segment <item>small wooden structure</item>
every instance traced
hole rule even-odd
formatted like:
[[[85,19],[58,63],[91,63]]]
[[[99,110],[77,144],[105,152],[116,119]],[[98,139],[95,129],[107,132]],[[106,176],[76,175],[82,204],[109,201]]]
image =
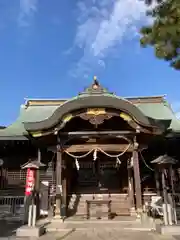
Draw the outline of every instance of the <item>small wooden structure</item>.
[[[175,197],[175,193],[173,179],[173,171],[172,166],[176,164],[177,164],[178,161],[175,159],[165,154],[166,155],[162,155],[152,161],[151,163],[156,164],[156,169],[155,167],[156,175],[156,184],[159,195],[162,195],[165,207],[164,214],[164,219],[165,225],[169,225],[168,224],[172,225],[173,221],[175,223],[177,223],[176,212]],[[161,175],[161,182],[160,181],[159,183],[158,176],[160,173]],[[162,194],[160,192],[160,183],[161,183],[162,187]],[[168,210],[168,206],[170,206],[170,213]],[[173,219],[172,217],[173,214]],[[170,220],[169,218],[170,216]]]

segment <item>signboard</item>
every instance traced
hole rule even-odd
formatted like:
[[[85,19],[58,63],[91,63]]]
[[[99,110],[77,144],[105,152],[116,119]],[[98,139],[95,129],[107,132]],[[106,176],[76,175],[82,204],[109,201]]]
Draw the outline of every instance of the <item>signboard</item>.
[[[30,195],[33,189],[35,180],[35,171],[31,169],[28,168],[27,170],[26,181],[25,195],[28,196]]]

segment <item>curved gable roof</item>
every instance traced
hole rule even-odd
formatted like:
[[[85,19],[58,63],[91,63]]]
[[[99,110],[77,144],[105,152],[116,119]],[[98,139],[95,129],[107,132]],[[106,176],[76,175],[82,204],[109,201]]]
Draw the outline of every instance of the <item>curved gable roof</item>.
[[[59,123],[63,116],[71,112],[86,108],[109,108],[123,111],[130,115],[133,119],[141,125],[148,127],[152,127],[152,124],[149,118],[144,115],[135,105],[128,101],[122,98],[120,98],[108,92],[107,89],[102,88],[96,79],[95,82],[88,88],[82,93],[81,93],[76,97],[68,101],[66,101],[62,104],[47,118],[41,121],[34,122],[26,121],[24,123],[25,127],[27,131],[32,131],[45,130],[51,128],[57,124]]]
[[[108,92],[105,88],[99,87],[96,89],[92,89],[93,85],[89,88],[85,89],[85,91],[77,96],[73,98],[68,100],[62,99],[34,99],[28,100],[25,105],[21,108],[20,114],[17,120],[13,124],[9,126],[4,129],[0,129],[0,139],[8,139],[12,138],[25,139],[29,134],[27,130],[32,131],[36,131],[48,128],[59,122],[63,116],[69,112],[84,108],[98,107],[115,108],[118,110],[125,111],[135,119],[141,124],[152,127],[161,124],[163,129],[171,129],[176,132],[180,132],[180,120],[177,119],[164,100],[163,96],[149,97],[137,97],[124,99],[117,96]]]

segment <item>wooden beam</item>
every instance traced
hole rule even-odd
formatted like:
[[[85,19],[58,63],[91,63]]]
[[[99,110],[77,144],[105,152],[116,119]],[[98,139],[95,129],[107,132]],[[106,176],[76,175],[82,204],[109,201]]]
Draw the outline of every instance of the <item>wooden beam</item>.
[[[69,152],[86,152],[91,150],[92,149],[99,148],[105,151],[118,152],[123,152],[128,146],[128,144],[83,144],[85,145],[81,144],[77,144],[79,145],[64,146],[64,150],[68,151]],[[131,145],[128,150],[127,151],[127,152],[131,152],[133,151],[133,147]]]
[[[118,136],[127,135],[137,135],[137,133],[133,131],[75,131],[71,132],[61,132],[60,135],[71,136],[91,136],[96,135],[94,136],[101,135],[107,135],[116,136],[120,135]]]
[[[105,151],[118,152],[124,151],[126,148],[128,144],[83,144],[77,144],[73,145],[66,145],[62,148],[65,150],[69,152],[86,152],[92,150],[90,149],[98,148],[98,147]],[[48,151],[51,151],[56,153],[56,147],[54,146],[50,146],[52,147],[48,147]],[[139,149],[143,149],[148,146],[145,145],[141,145]],[[133,148],[131,147],[126,151],[128,152],[132,152],[133,150]]]

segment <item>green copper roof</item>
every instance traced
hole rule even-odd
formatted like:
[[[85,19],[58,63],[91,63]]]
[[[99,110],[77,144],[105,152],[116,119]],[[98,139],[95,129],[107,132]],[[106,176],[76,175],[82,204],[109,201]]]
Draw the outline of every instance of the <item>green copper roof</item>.
[[[21,107],[20,115],[19,116],[17,120],[11,125],[4,129],[0,129],[0,138],[2,137],[6,137],[7,139],[12,136],[16,137],[17,138],[23,136],[27,136],[28,134],[24,127],[23,123],[27,121],[30,122],[36,122],[41,121],[50,117],[53,113],[59,106],[60,105],[54,105],[52,106],[30,106],[26,108],[25,106]],[[178,120],[171,109],[166,101],[165,101],[161,103],[141,103],[135,104],[143,113],[145,116],[158,120],[164,121],[168,121],[170,124],[167,129],[172,129],[172,131],[176,132],[180,132],[180,120]]]
[[[176,117],[168,103],[165,101],[161,103],[140,103],[135,105],[147,116],[157,120],[166,121],[164,120],[168,121],[169,120],[170,122],[170,126],[169,124],[168,129],[171,129],[176,132],[180,131],[180,120],[176,118]]]
[[[25,114],[24,109],[21,109],[19,116],[16,121],[7,127],[3,129],[0,130],[0,139],[3,138],[3,140],[9,140],[13,139],[22,140],[26,140],[28,139],[24,136],[28,136],[28,134],[25,129],[24,127],[23,120]]]
[[[34,123],[43,121],[50,118],[57,109],[62,107],[66,104],[71,102],[77,99],[85,99],[85,101],[89,96],[92,100],[93,96],[100,96],[109,97],[115,99],[120,99],[124,101],[124,104],[128,102],[132,105],[131,100],[125,99],[115,95],[115,94],[111,93],[106,89],[102,87],[98,82],[95,77],[93,84],[88,88],[87,88],[77,96],[66,101],[59,103],[61,102],[51,100],[52,104],[46,104],[46,100],[43,106],[42,103],[38,105],[38,101],[34,104],[24,105],[21,107],[19,116],[17,120],[11,125],[4,129],[0,129],[0,138],[7,139],[11,137],[19,138],[19,140],[23,136],[28,136],[28,132],[25,130],[24,123]],[[166,128],[175,132],[180,132],[180,121],[176,117],[168,103],[164,99],[164,101],[151,102],[135,101],[139,103],[134,104],[140,111],[144,116],[153,119],[158,121],[156,122],[162,122]],[[23,138],[26,139],[26,137]]]
[[[58,105],[56,106],[31,106],[27,108],[22,109],[23,113],[22,120],[24,122],[28,122],[28,121],[32,122],[36,122],[41,121],[47,118],[52,115],[55,110],[60,106]]]

